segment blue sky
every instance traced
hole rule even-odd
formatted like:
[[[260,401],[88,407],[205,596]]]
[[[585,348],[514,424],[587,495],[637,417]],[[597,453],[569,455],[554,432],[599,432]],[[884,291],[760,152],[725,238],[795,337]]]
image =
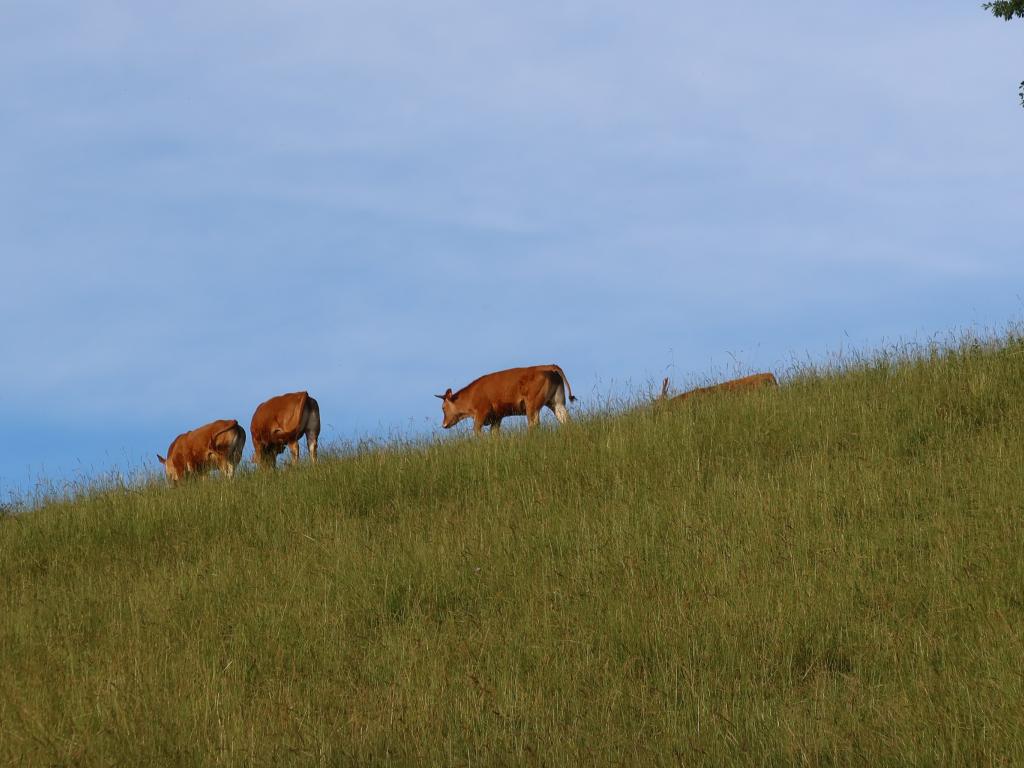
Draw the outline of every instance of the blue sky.
[[[996,327],[1021,318],[1024,269],[1020,217],[1024,116],[1015,92],[1024,74],[1024,23],[1000,23],[972,2],[801,2],[745,7],[681,2],[317,2],[0,2],[0,357],[1,495],[26,490],[40,475],[56,479],[132,466],[164,449],[177,433],[219,417],[247,422],[256,403],[279,392],[308,388],[322,404],[326,440],[433,428],[441,419],[435,393],[501,367],[558,361],[585,399],[671,375],[681,385],[733,370],[782,369],[796,357],[818,359],[841,347],[866,348],[969,326]]]

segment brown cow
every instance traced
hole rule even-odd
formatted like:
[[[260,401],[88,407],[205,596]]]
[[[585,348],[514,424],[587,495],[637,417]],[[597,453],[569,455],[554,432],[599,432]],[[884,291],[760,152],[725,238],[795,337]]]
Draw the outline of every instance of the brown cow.
[[[728,391],[748,390],[768,386],[774,386],[778,384],[776,377],[771,372],[765,372],[727,381],[716,385],[698,388],[680,394],[671,398],[667,397],[669,378],[664,379],[662,388],[661,399],[674,403],[683,401],[693,396]]]
[[[236,466],[240,463],[246,438],[245,431],[236,420],[218,420],[177,436],[171,444],[166,458],[157,454],[157,458],[164,467],[167,480],[173,484],[189,476],[205,474],[216,467],[225,476],[232,477]]]
[[[320,413],[317,401],[303,391],[273,397],[258,406],[253,416],[250,429],[254,450],[254,461],[257,465],[272,468],[276,466],[276,458],[287,446],[290,450],[293,465],[299,461],[299,439],[305,435],[308,453],[313,464],[317,459],[317,441],[320,431]]]
[[[450,388],[444,394],[435,396],[443,400],[443,426],[446,430],[466,418],[473,417],[475,433],[480,433],[483,426],[488,425],[492,433],[497,432],[504,417],[516,415],[526,415],[530,429],[539,422],[541,409],[546,406],[553,412],[560,423],[564,424],[569,419],[566,404],[566,390],[571,403],[576,400],[564,372],[558,365],[541,365],[529,367],[515,368],[488,374],[477,379],[454,394]]]

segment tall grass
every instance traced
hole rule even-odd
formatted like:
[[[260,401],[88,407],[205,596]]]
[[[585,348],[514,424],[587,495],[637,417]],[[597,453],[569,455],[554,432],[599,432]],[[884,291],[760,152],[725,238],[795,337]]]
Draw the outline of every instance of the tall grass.
[[[777,389],[579,418],[567,428],[367,450],[312,467],[187,485],[103,491],[0,520],[0,764],[361,764],[418,765],[825,763],[1017,764],[1024,760],[1024,343],[1012,338],[918,355],[884,355],[840,368],[802,371]]]

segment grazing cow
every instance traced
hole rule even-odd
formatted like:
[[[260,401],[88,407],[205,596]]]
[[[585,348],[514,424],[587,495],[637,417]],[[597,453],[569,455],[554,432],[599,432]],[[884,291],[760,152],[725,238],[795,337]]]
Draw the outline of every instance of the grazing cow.
[[[483,426],[488,425],[492,433],[497,432],[504,417],[516,415],[526,415],[530,429],[539,422],[541,409],[546,406],[551,410],[562,425],[569,419],[566,404],[566,390],[571,403],[576,400],[564,372],[558,365],[540,365],[529,367],[515,368],[488,374],[477,379],[454,394],[450,388],[442,395],[435,395],[443,401],[443,426],[446,430],[466,418],[473,418],[475,432],[479,434]]]
[[[216,467],[224,476],[232,477],[236,466],[240,463],[246,438],[245,430],[235,420],[218,420],[177,436],[171,444],[166,458],[157,454],[157,458],[164,467],[167,479],[172,485],[191,475],[204,475]]]
[[[287,446],[290,450],[293,465],[299,461],[299,439],[305,435],[310,460],[315,464],[317,459],[317,441],[320,430],[320,413],[317,401],[303,391],[273,397],[258,406],[253,416],[250,429],[254,451],[254,462],[259,466],[272,468],[276,466],[276,458]]]
[[[694,389],[670,398],[667,396],[669,381],[668,377],[664,379],[662,388],[661,399],[671,402],[681,402],[693,396],[728,391],[748,390],[768,386],[776,386],[778,383],[775,376],[770,371],[728,381],[715,385]]]

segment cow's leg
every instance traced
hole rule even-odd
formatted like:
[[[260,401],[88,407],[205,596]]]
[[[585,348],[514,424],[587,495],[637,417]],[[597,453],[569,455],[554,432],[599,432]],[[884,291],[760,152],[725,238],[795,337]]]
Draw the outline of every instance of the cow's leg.
[[[219,469],[222,475],[228,478],[232,478],[233,477],[235,465],[228,458],[223,458],[219,463]]]
[[[494,418],[491,424],[490,429],[490,433],[495,435],[500,432],[501,422],[501,418]]]
[[[307,451],[309,455],[311,463],[317,463],[317,446],[321,425],[319,407],[315,400],[310,397],[307,401],[308,411],[306,415],[304,434],[306,438]]]
[[[216,468],[220,473],[222,477],[231,477],[230,464],[230,458],[228,454],[212,451],[208,454],[205,466],[203,468],[203,475],[208,474],[211,469]]]
[[[271,444],[263,447],[260,454],[255,457],[256,464],[261,468],[276,470],[277,466],[277,456],[284,450],[283,446]]]
[[[292,457],[291,461],[291,465],[294,466],[298,464],[299,458],[299,446],[298,439],[296,439],[287,444]]]
[[[528,429],[531,430],[539,424],[541,408],[539,407],[531,407],[526,414],[528,422]]]
[[[568,412],[565,403],[565,395],[564,388],[560,385],[546,404],[547,406],[554,414],[559,423],[564,425],[568,420]]]
[[[230,459],[232,474],[233,474],[238,465],[242,463],[243,459],[244,438],[235,443],[235,448]]]
[[[486,419],[485,417],[478,416],[474,416],[474,422],[473,429],[476,434],[480,434],[484,425],[485,425]]]

